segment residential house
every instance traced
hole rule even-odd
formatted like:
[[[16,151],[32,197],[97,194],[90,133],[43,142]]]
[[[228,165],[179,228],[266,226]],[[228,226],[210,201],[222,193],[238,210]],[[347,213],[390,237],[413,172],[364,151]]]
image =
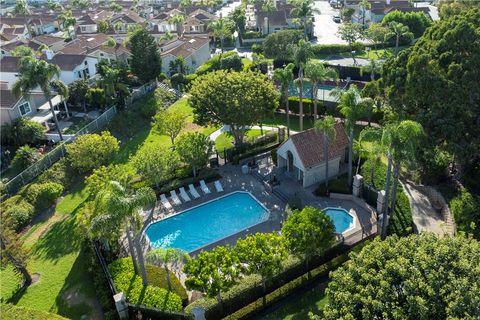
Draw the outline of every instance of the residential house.
[[[59,53],[52,56],[53,53],[47,51],[45,61],[46,59],[49,63],[56,64],[60,69],[60,79],[67,85],[71,83],[76,80],[81,79],[89,80],[95,78],[97,74],[97,69],[96,65],[98,62],[97,58],[89,55],[83,54],[67,54]]]
[[[294,17],[292,17],[290,13],[294,6],[284,1],[279,1],[275,0],[273,3],[276,9],[271,12],[265,11],[261,5],[262,4],[250,5],[246,7],[246,23],[247,29],[253,29],[258,31],[265,35],[287,29],[298,28],[298,24],[294,23]]]
[[[185,59],[188,70],[189,73],[193,73],[198,67],[210,58],[210,48],[209,44],[210,40],[208,35],[189,35],[167,42],[160,47],[160,49],[162,60],[162,72],[168,74],[170,63],[180,57]]]
[[[76,34],[88,34],[97,33],[98,27],[97,29],[97,24],[93,18],[89,15],[88,14],[84,16],[83,16],[77,20],[77,25]]]
[[[293,179],[301,183],[304,188],[308,187],[316,183],[324,182],[326,179],[326,164],[323,135],[315,129],[310,129],[294,135],[293,135],[278,148],[277,153],[277,164],[279,168],[284,168],[285,172]],[[328,178],[330,179],[338,175],[342,165],[345,161],[348,147],[348,137],[341,123],[335,124],[336,138],[334,142],[329,144],[328,161]]]
[[[14,51],[17,47],[22,46],[30,47],[32,50],[36,51],[39,49],[40,45],[32,41],[22,41],[18,40],[16,41],[10,42],[0,46],[0,58],[2,58],[5,56],[12,56],[12,51]]]
[[[3,44],[14,41],[20,41],[28,39],[30,36],[27,29],[25,26],[21,26],[5,27],[5,25],[4,25],[1,31],[0,36],[0,44]]]
[[[58,52],[59,51],[66,45],[64,37],[60,37],[51,35],[40,35],[31,39],[31,42],[38,44],[39,46],[44,45],[54,52]]]
[[[19,58],[11,56],[3,56],[0,61],[0,80],[2,84],[2,88],[5,89],[5,88],[12,89],[13,83],[17,80],[18,76],[18,66]]]
[[[83,54],[95,57],[99,60],[106,59],[109,61],[117,59],[121,61],[127,62],[128,57],[130,56],[130,52],[124,45],[117,43],[115,47],[107,47],[106,45],[110,37],[105,34],[92,34],[94,35],[83,36],[79,36],[75,39],[67,43],[60,51],[60,53],[67,54]]]
[[[184,34],[204,34],[209,32],[209,27],[210,23],[216,20],[218,18],[214,15],[202,9],[198,9],[189,14],[183,26]]]

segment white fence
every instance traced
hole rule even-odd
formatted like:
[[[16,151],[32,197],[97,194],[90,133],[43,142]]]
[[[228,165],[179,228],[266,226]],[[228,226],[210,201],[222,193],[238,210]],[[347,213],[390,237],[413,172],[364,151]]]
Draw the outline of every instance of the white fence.
[[[97,118],[84,127],[75,134],[73,135],[65,135],[63,143],[62,143],[46,154],[38,161],[36,162],[5,184],[6,192],[11,195],[17,192],[22,187],[34,179],[50,167],[56,162],[66,155],[66,144],[73,142],[80,135],[96,132],[105,127],[117,112],[115,106],[113,106]]]

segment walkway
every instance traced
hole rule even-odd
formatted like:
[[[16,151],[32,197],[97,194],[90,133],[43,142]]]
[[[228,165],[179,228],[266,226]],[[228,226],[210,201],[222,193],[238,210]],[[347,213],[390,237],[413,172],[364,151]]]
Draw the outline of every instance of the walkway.
[[[215,131],[209,135],[209,139],[214,142],[222,133],[229,132],[230,130],[229,126],[228,125],[224,125],[219,129]],[[251,126],[247,128],[250,129],[255,129],[259,130],[262,129],[266,131],[272,131],[278,129],[277,127],[267,126],[262,126],[262,128],[259,126]],[[296,133],[292,131],[291,131],[291,133]]]
[[[405,192],[409,199],[413,220],[415,227],[415,232],[420,233],[426,231],[432,232],[440,236],[443,236],[448,233],[445,222],[442,217],[440,211],[435,208],[427,194],[422,190],[409,183],[403,184]]]

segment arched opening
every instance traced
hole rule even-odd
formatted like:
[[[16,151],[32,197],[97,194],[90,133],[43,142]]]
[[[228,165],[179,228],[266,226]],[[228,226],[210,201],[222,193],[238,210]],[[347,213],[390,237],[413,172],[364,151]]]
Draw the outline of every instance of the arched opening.
[[[287,151],[287,172],[293,172],[294,170],[294,166],[293,162],[294,160],[293,155],[291,151]]]

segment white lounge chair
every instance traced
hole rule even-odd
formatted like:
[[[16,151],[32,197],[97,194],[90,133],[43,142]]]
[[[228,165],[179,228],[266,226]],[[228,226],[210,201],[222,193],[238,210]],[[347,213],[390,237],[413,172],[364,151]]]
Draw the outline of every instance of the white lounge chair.
[[[191,200],[184,188],[185,187],[182,187],[178,190],[180,190],[180,195],[184,202],[188,202],[191,201]]]
[[[165,194],[161,194],[160,196],[160,200],[165,208],[168,210],[171,210],[172,208],[172,206],[166,197]]]
[[[220,180],[219,182],[218,180],[214,182],[215,187],[217,192],[224,192],[222,185],[221,186]]]
[[[175,190],[171,190],[173,191],[170,191],[172,201],[174,202],[174,205],[181,205],[182,203],[178,197]]]
[[[205,183],[205,181],[203,180],[200,181],[200,186],[202,190],[205,194],[210,194],[211,192]]]
[[[189,184],[189,191],[195,199],[200,198],[200,195],[197,191],[193,185],[194,184]]]

